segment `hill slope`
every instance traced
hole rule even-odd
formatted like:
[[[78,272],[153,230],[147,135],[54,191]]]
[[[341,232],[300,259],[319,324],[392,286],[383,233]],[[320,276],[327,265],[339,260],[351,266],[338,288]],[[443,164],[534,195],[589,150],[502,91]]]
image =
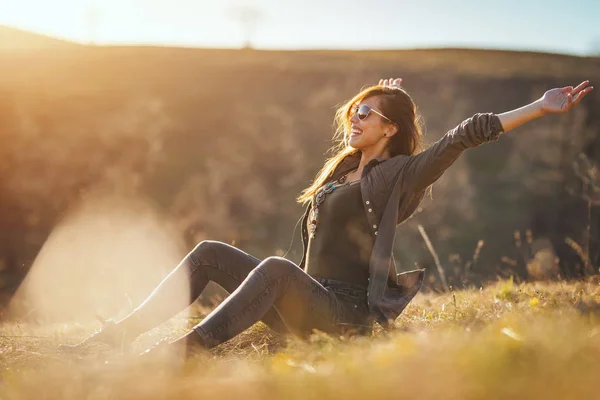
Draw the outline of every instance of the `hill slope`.
[[[3,58],[0,68],[0,240],[0,286],[15,288],[58,223],[88,200],[112,198],[140,199],[173,224],[188,248],[204,238],[234,242],[257,257],[283,253],[290,243],[293,227],[302,210],[294,200],[322,165],[331,135],[334,107],[380,77],[401,76],[425,119],[429,144],[475,112],[500,112],[526,104],[541,95],[546,89],[587,80],[600,82],[600,59],[535,53],[473,50],[347,51],[251,51],[140,47],[100,47],[70,46],[60,51],[26,51]],[[593,266],[600,261],[599,217],[595,207],[589,217],[583,184],[573,167],[583,153],[593,163],[600,163],[600,97],[595,91],[575,110],[567,116],[547,116],[501,138],[498,142],[466,152],[434,186],[434,197],[424,202],[424,209],[400,228],[395,252],[402,269],[433,264],[415,226],[425,226],[454,285],[466,280],[477,282],[516,270],[522,277],[540,250],[558,259],[562,276],[581,275],[583,261],[570,242],[588,250]],[[300,260],[299,239],[297,235],[289,258]],[[480,239],[486,243],[474,261],[473,251]],[[430,284],[435,285],[436,274],[429,274]]]
[[[10,53],[15,51],[26,52],[44,50],[55,50],[80,46],[75,43],[59,39],[44,35],[34,33],[16,28],[3,25],[0,25],[0,52],[8,52]]]

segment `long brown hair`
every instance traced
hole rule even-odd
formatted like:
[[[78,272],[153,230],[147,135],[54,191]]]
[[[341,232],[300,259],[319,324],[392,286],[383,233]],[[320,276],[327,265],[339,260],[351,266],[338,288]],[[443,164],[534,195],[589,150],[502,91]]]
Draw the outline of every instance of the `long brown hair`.
[[[345,157],[360,152],[353,148],[348,145],[351,124],[350,120],[352,107],[370,97],[379,96],[380,111],[398,127],[398,132],[390,138],[388,149],[391,157],[399,155],[413,155],[421,151],[423,145],[422,140],[422,120],[412,99],[404,89],[380,86],[378,85],[369,87],[363,90],[353,98],[338,108],[335,115],[335,125],[336,129],[333,138],[334,146],[328,151],[332,155],[325,163],[310,186],[302,191],[301,195],[296,199],[300,203],[306,203],[311,201],[316,192],[327,180]]]

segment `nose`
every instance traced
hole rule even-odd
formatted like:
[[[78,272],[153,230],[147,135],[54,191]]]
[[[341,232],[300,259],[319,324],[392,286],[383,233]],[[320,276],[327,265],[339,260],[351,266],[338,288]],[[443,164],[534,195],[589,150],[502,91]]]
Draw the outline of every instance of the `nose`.
[[[350,120],[350,121],[354,123],[358,123],[360,121],[357,116],[357,113],[355,113],[351,115]]]

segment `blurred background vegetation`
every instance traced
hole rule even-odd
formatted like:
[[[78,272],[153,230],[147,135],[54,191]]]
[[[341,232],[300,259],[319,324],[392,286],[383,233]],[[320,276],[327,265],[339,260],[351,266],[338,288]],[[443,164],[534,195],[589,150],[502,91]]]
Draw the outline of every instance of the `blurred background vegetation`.
[[[7,301],[16,290],[53,229],[89,198],[138,199],[175,227],[174,233],[189,249],[204,238],[229,242],[260,258],[285,253],[303,208],[294,201],[321,167],[331,142],[334,107],[382,77],[403,77],[405,89],[413,96],[426,122],[426,141],[430,143],[476,112],[503,112],[535,100],[549,88],[577,84],[585,79],[600,83],[600,58],[524,52],[468,50],[340,51],[294,51],[216,50],[155,47],[83,46],[0,27],[0,136],[0,292]],[[413,269],[415,264],[428,269],[427,287],[441,288],[433,259],[416,227],[422,224],[438,254],[450,285],[476,284],[515,273],[520,280],[553,277],[575,278],[596,273],[600,263],[598,170],[600,159],[600,96],[594,92],[569,114],[538,119],[500,138],[498,142],[467,151],[434,186],[432,198],[427,198],[418,213],[398,228],[395,255],[401,270]],[[302,248],[298,229],[288,259],[299,262]]]

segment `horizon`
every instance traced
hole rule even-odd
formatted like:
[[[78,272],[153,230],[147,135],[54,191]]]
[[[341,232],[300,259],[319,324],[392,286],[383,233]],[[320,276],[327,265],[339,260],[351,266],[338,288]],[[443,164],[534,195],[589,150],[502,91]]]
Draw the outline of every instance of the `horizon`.
[[[388,0],[372,0],[365,9],[360,2],[333,0],[323,3],[313,0],[306,0],[301,7],[273,0],[238,1],[224,0],[217,4],[202,1],[176,0],[170,3],[159,1],[144,3],[139,0],[97,2],[90,0],[84,4],[74,0],[58,0],[50,5],[36,0],[0,0],[0,24],[33,33],[82,44],[129,46],[145,46],[232,49],[248,46],[258,50],[400,50],[433,49],[473,49],[508,51],[524,51],[582,56],[600,55],[600,24],[594,24],[593,15],[600,14],[600,4],[587,0],[574,1],[566,7],[556,0],[545,1],[531,0],[525,4],[516,0],[505,0],[502,4],[482,5],[474,0],[464,0],[459,4],[448,5],[442,0],[433,0],[408,6]],[[380,21],[398,14],[399,25],[388,25]],[[359,21],[356,30],[346,21]],[[383,9],[388,10],[384,15],[379,12]]]
[[[269,48],[251,47],[251,51],[266,52],[309,52],[313,51],[350,52],[425,51],[441,51],[445,50],[450,51],[454,50],[459,51],[485,51],[496,52],[545,54],[575,57],[600,57],[600,51],[593,54],[580,54],[538,49],[519,49],[486,47],[450,46],[433,46],[411,47],[402,48],[386,47],[356,48],[327,48],[323,47],[281,48]],[[8,25],[0,24],[0,28],[5,28],[27,34],[50,40],[56,40],[71,45],[89,47],[131,47],[160,48],[211,50],[228,50],[232,51],[243,50],[248,50],[241,46],[237,47],[219,47],[184,44],[133,42],[124,42],[92,43],[65,38]]]
[[[397,48],[392,47],[356,48],[324,48],[318,47],[288,48],[263,48],[251,47],[250,50],[261,52],[309,52],[313,51],[350,52],[422,51],[450,50],[504,52],[548,54],[577,57],[598,57],[598,55],[576,54],[565,53],[531,49],[523,49],[472,47],[465,46],[461,47],[453,46],[432,46]],[[13,26],[0,24],[0,28],[5,28],[16,31],[27,35],[31,35],[50,40],[56,40],[71,45],[89,47],[134,47],[188,49],[209,50],[229,50],[233,51],[242,50],[248,50],[242,47],[221,47],[199,46],[180,44],[158,43],[88,43],[38,32],[28,30]]]

